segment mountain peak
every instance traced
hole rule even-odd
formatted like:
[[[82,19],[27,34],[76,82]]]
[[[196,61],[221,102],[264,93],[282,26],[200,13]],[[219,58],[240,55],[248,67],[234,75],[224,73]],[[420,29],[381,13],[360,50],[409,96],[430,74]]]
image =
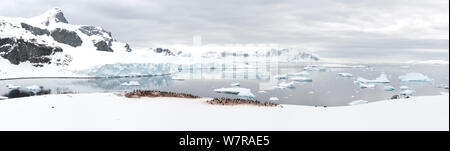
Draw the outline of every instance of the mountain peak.
[[[51,9],[46,11],[46,12],[39,16],[35,17],[33,17],[41,22],[41,24],[48,26],[49,24],[56,23],[68,23],[67,19],[65,18],[63,13],[61,9],[58,7],[56,7]]]

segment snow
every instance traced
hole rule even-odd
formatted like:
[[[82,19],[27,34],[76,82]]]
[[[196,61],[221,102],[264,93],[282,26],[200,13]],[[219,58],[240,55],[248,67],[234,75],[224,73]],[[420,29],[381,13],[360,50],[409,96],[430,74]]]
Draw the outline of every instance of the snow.
[[[34,85],[26,87],[27,90],[36,94],[37,92],[38,94],[41,90],[41,88],[37,85]]]
[[[394,87],[390,86],[385,86],[383,87],[384,91],[393,91],[396,89]]]
[[[214,91],[218,93],[225,93],[234,94],[238,95],[238,96],[243,98],[250,99],[255,98],[255,96],[251,91],[250,89],[237,87],[234,87],[230,88],[225,88],[215,89]]]
[[[258,93],[263,94],[268,93],[266,91],[260,90],[262,91],[258,91]]]
[[[111,93],[93,93],[91,94],[80,94],[48,95],[23,98],[9,99],[0,101],[0,130],[4,131],[17,130],[47,130],[51,131],[72,130],[78,131],[113,130],[122,130],[127,131],[131,130],[156,131],[316,131],[384,131],[393,131],[430,130],[449,131],[449,98],[448,93],[442,95],[413,97],[409,99],[387,100],[352,106],[320,108],[307,106],[283,105],[276,107],[261,107],[245,105],[233,106],[218,106],[205,103],[209,98],[192,99],[172,98],[146,98],[134,99],[122,97]]]
[[[341,77],[351,77],[354,75],[350,73],[338,73],[337,75]]]
[[[123,83],[120,85],[125,86],[138,86],[141,84],[137,81],[130,81],[128,82]]]
[[[426,76],[421,73],[414,72],[412,73],[408,73],[404,75],[402,75],[398,77],[401,81],[406,82],[429,82],[433,80],[431,79],[430,78]]]
[[[8,99],[8,97],[0,96],[0,100],[4,100]]]
[[[381,74],[381,75],[374,80],[370,80],[360,77],[359,76],[355,82],[358,83],[390,83],[389,79],[388,79],[386,74],[384,73]]]
[[[366,104],[370,102],[363,100],[355,100],[357,101],[353,101],[348,104],[352,106],[357,105]]]
[[[22,86],[19,86],[12,84],[6,84],[6,87],[9,89],[18,89]]]
[[[307,77],[294,77],[290,78],[290,80],[304,82],[312,82],[313,80],[311,78]]]
[[[286,82],[282,82],[278,84],[277,88],[283,89],[288,88],[295,88],[295,82],[288,82],[290,83]]]

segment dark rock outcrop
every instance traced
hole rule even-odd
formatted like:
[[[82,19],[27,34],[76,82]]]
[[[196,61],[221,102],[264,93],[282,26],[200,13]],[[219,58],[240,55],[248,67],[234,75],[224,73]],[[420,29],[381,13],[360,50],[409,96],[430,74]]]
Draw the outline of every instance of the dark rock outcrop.
[[[76,47],[81,46],[82,42],[81,38],[77,35],[77,33],[73,31],[69,31],[65,29],[58,28],[51,32],[51,35],[55,41],[69,45],[73,47]]]
[[[173,54],[169,49],[156,48],[154,51],[157,53],[159,53],[163,54],[167,56],[175,56],[174,52]]]
[[[29,25],[25,23],[21,23],[22,28],[24,28],[24,29],[29,31],[34,35],[50,35],[50,33],[47,29],[43,29]]]
[[[66,18],[65,18],[63,13],[61,9],[59,8],[53,8],[53,9],[46,12],[48,16],[45,18],[47,19],[42,22],[42,23],[47,26],[52,22],[61,23],[65,23],[67,24],[68,22]]]
[[[0,56],[6,59],[7,59],[13,64],[17,65],[23,62],[29,61],[29,62],[37,64],[50,63],[51,63],[51,59],[50,56],[55,54],[56,52],[60,52],[64,51],[61,48],[57,47],[52,47],[41,44],[39,44],[21,39],[11,38],[1,38],[0,41]]]
[[[83,26],[79,28],[80,31],[85,34],[89,36],[96,35],[103,35],[104,33],[108,35],[110,38],[112,34],[111,33],[111,32],[106,31],[100,28],[99,28],[92,26]]]
[[[133,50],[129,47],[131,46],[127,43],[124,47],[125,47],[127,52],[131,52]]]
[[[94,44],[95,48],[96,46],[98,51],[102,51],[113,52],[113,50],[110,46],[109,44],[104,41],[101,41],[97,42]]]

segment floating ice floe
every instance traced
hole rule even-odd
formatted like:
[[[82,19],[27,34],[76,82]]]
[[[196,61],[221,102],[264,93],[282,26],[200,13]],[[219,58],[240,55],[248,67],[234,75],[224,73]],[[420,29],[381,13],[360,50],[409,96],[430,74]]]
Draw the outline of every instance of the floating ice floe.
[[[285,88],[295,88],[295,83],[293,82],[288,82],[290,83],[284,82],[282,82],[278,84],[278,88],[284,89]]]
[[[304,82],[312,82],[313,80],[309,77],[293,77],[291,78],[290,79],[290,80]]]
[[[412,90],[408,89],[410,90],[404,90],[400,92],[400,95],[407,96],[412,96],[412,94],[416,91]]]
[[[316,92],[312,91],[307,92],[310,94],[314,94]]]
[[[436,86],[438,88],[449,89],[449,86],[445,84],[441,84]]]
[[[214,91],[218,93],[225,93],[238,95],[240,97],[247,98],[251,99],[256,97],[255,96],[251,91],[250,89],[244,88],[234,87],[232,88],[225,88],[215,89]]]
[[[325,67],[317,66],[308,66],[303,68],[305,69],[303,70],[310,71],[326,71],[326,68]]]
[[[400,86],[400,90],[410,90],[411,88],[407,86]]]
[[[120,85],[125,86],[138,86],[141,84],[137,81],[130,81],[128,82],[123,83]]]
[[[341,77],[351,77],[354,75],[350,73],[338,73],[337,75]]]
[[[258,91],[258,93],[263,94],[267,93],[267,92],[263,90],[259,90],[261,91]]]
[[[375,84],[367,83],[359,83],[359,87],[362,88],[373,88],[377,86]]]
[[[414,72],[412,73],[408,73],[404,75],[398,77],[401,81],[406,82],[429,82],[433,80],[431,79],[430,78],[426,76],[421,73]]]
[[[396,89],[394,87],[390,86],[385,86],[382,88],[386,91],[393,91]]]
[[[359,76],[355,82],[356,83],[390,83],[389,79],[388,79],[386,74],[384,73],[381,74],[381,75],[374,80],[370,80],[360,77]]]
[[[355,100],[357,101],[353,101],[348,104],[352,106],[356,105],[367,104],[368,102],[369,101],[361,100]]]
[[[231,84],[231,86],[238,87],[240,86],[240,83],[235,83]]]
[[[0,100],[4,100],[8,99],[8,97],[0,96]]]
[[[310,75],[307,71],[303,71],[301,72],[293,73],[289,73],[286,75],[291,76],[305,76],[305,77]]]
[[[18,89],[22,86],[19,86],[11,84],[6,84],[6,87],[9,89]]]
[[[269,101],[274,102],[276,102],[280,100],[276,97],[270,97]]]
[[[287,75],[285,74],[281,75],[275,75],[274,78],[276,79],[280,79],[278,80],[283,79],[287,79]]]
[[[38,94],[41,90],[41,88],[37,85],[34,85],[26,87],[27,90],[36,94],[37,92]]]

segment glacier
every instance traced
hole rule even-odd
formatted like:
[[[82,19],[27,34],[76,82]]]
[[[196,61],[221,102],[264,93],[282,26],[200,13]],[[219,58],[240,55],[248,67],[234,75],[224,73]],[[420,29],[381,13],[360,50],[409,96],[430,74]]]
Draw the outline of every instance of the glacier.
[[[88,76],[103,77],[124,76],[147,76],[151,75],[154,76],[163,75],[167,75],[178,72],[178,65],[166,63],[156,64],[144,64],[146,63],[140,64],[141,63],[135,64],[126,64],[118,63],[116,64],[107,64],[99,66],[94,67],[90,69],[79,71],[80,73],[84,73],[90,75]]]

